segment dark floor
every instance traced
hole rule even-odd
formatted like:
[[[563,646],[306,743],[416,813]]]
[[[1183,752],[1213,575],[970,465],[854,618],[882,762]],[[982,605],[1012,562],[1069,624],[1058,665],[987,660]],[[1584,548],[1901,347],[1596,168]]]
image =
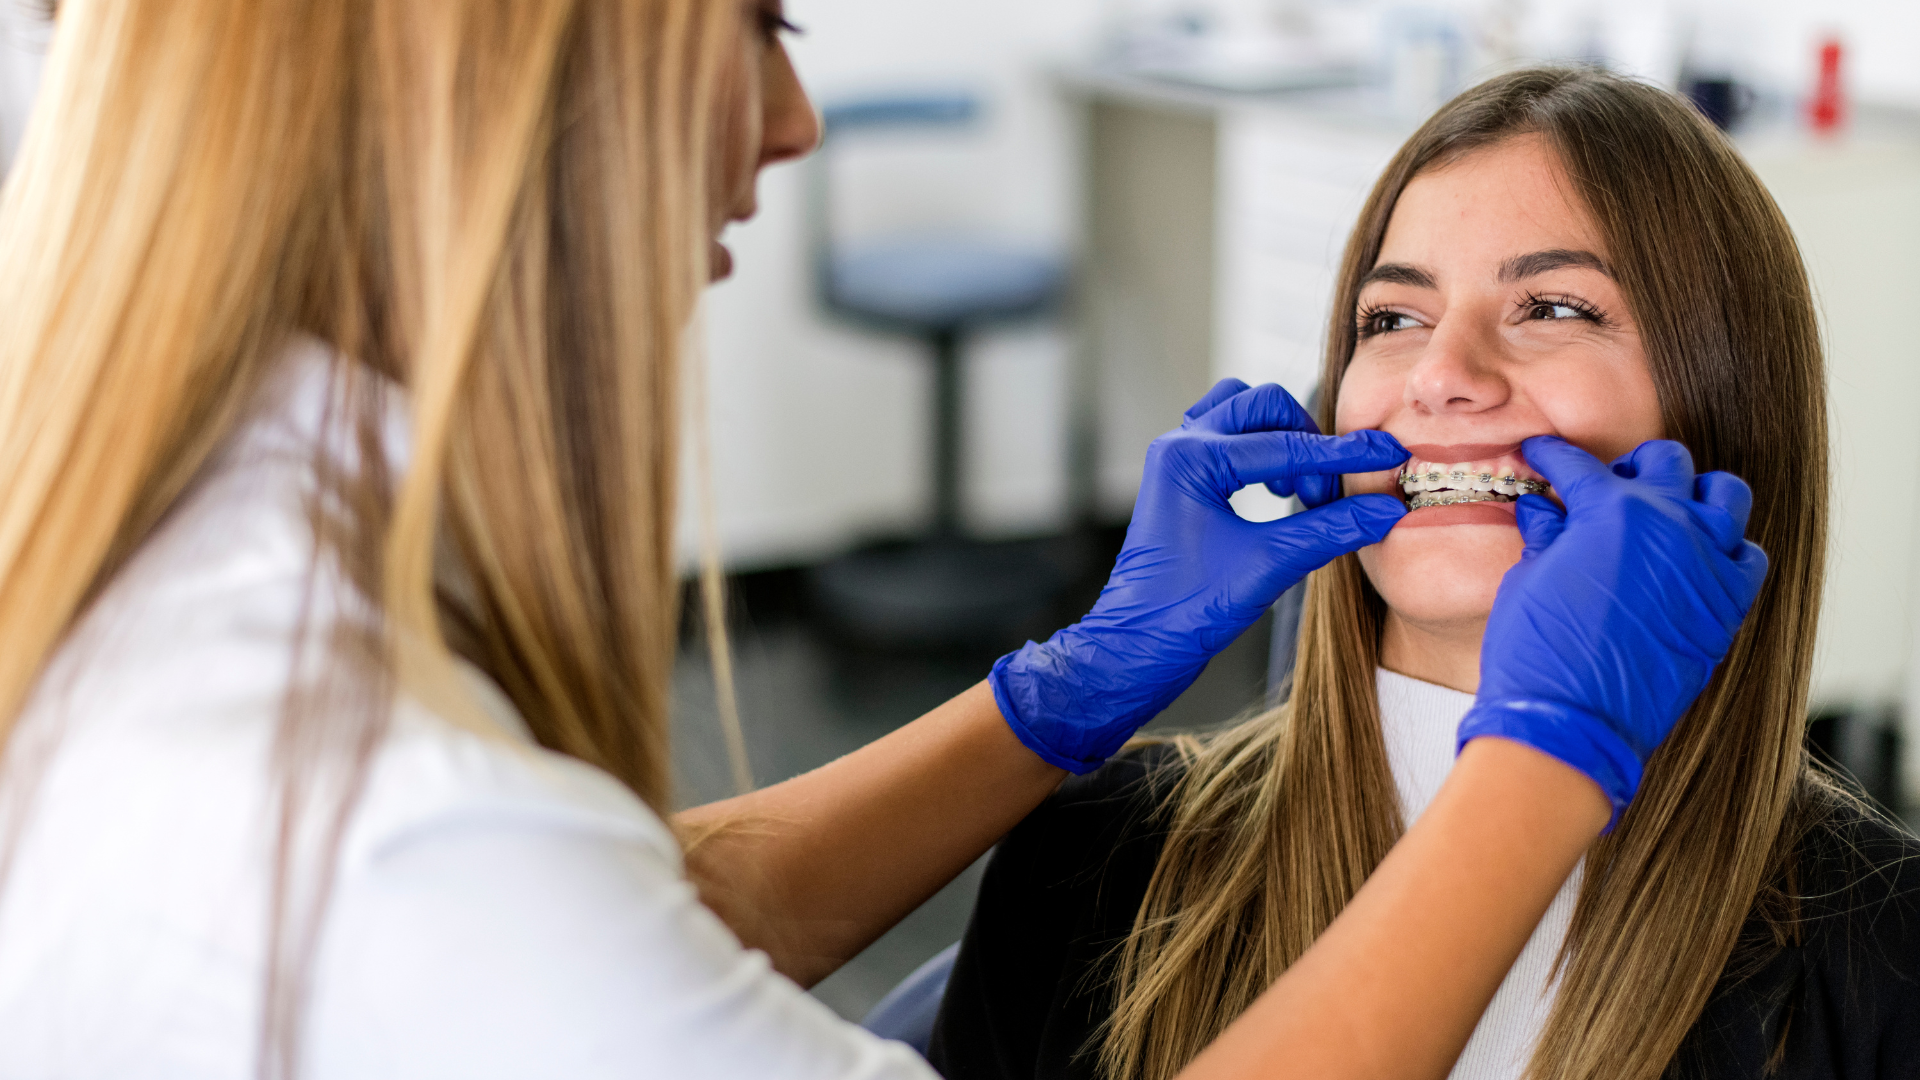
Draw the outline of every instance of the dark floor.
[[[940,657],[877,654],[846,649],[813,625],[802,597],[803,585],[797,574],[756,575],[737,583],[734,612],[736,687],[755,780],[764,785],[799,774],[864,745],[924,713],[985,677],[995,652]],[[962,935],[981,868],[976,865],[813,992],[844,1017],[858,1019],[907,973]],[[680,803],[687,806],[730,794],[729,770],[714,704],[714,688],[703,642],[690,634],[675,676],[676,761]],[[1153,726],[1158,729],[1206,727],[1228,720],[1262,699],[1265,690],[1268,634],[1264,619],[1214,661],[1205,673]]]

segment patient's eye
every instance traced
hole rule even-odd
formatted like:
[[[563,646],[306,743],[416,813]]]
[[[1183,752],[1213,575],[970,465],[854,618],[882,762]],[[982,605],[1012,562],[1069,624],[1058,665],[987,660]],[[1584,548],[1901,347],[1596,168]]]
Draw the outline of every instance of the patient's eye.
[[[1419,323],[1411,316],[1400,312],[1387,309],[1365,309],[1360,312],[1356,322],[1357,333],[1362,339],[1416,327]]]
[[[1583,301],[1569,297],[1544,297],[1529,295],[1521,304],[1523,321],[1542,321],[1583,320],[1595,323],[1605,323],[1605,317],[1600,311]]]

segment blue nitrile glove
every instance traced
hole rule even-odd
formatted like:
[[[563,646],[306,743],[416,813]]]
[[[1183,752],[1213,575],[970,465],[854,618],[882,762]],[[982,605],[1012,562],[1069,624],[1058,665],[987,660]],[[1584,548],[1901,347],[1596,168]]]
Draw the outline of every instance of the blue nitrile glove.
[[[1706,686],[1756,598],[1769,565],[1763,550],[1743,537],[1753,498],[1745,482],[1724,472],[1695,475],[1690,453],[1677,441],[1648,441],[1608,466],[1561,439],[1540,435],[1522,443],[1527,462],[1550,481],[1567,508],[1563,511],[1542,495],[1523,495],[1515,508],[1525,545],[1521,560],[1502,580],[1484,637],[1478,695],[1458,731],[1458,746],[1480,736],[1500,736],[1532,746],[1593,777],[1614,805],[1614,823],[1637,791],[1645,761]]]
[[[1373,494],[1334,500],[1339,474],[1390,469],[1409,456],[1391,436],[1374,430],[1323,438],[1305,411],[1277,384],[1251,389],[1233,379],[1222,381],[1187,413],[1183,425],[1152,443],[1125,544],[1107,584],[1090,614],[1042,644],[1031,643],[996,662],[989,679],[999,708],[1021,741],[1045,760],[1079,774],[1093,770],[1192,683],[1210,659],[1251,625],[1289,586],[1342,553],[1380,541],[1406,510],[1399,498]],[[1238,518],[1227,500],[1237,489],[1260,482],[1283,497],[1298,493],[1316,508],[1265,524]]]

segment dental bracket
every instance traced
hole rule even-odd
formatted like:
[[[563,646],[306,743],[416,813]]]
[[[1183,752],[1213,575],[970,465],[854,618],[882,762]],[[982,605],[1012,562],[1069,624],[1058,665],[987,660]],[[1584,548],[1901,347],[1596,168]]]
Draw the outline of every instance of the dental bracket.
[[[1443,471],[1431,470],[1423,473],[1403,473],[1398,481],[1405,495],[1416,496],[1412,504],[1415,509],[1427,506],[1487,501],[1511,501],[1524,494],[1545,494],[1551,486],[1543,481],[1521,479],[1511,473],[1498,476],[1491,472],[1472,473],[1464,470]]]

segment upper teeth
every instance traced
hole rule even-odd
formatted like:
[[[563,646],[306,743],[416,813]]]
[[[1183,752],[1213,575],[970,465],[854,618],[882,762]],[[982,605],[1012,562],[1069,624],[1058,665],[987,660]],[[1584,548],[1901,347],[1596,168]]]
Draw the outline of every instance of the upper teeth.
[[[1467,463],[1448,465],[1416,463],[1401,472],[1399,481],[1404,493],[1411,495],[1426,492],[1446,491],[1481,493],[1516,498],[1523,493],[1543,494],[1551,488],[1545,481],[1518,478],[1510,468],[1498,475],[1493,471],[1474,471]],[[1470,501],[1487,501],[1484,497]]]

